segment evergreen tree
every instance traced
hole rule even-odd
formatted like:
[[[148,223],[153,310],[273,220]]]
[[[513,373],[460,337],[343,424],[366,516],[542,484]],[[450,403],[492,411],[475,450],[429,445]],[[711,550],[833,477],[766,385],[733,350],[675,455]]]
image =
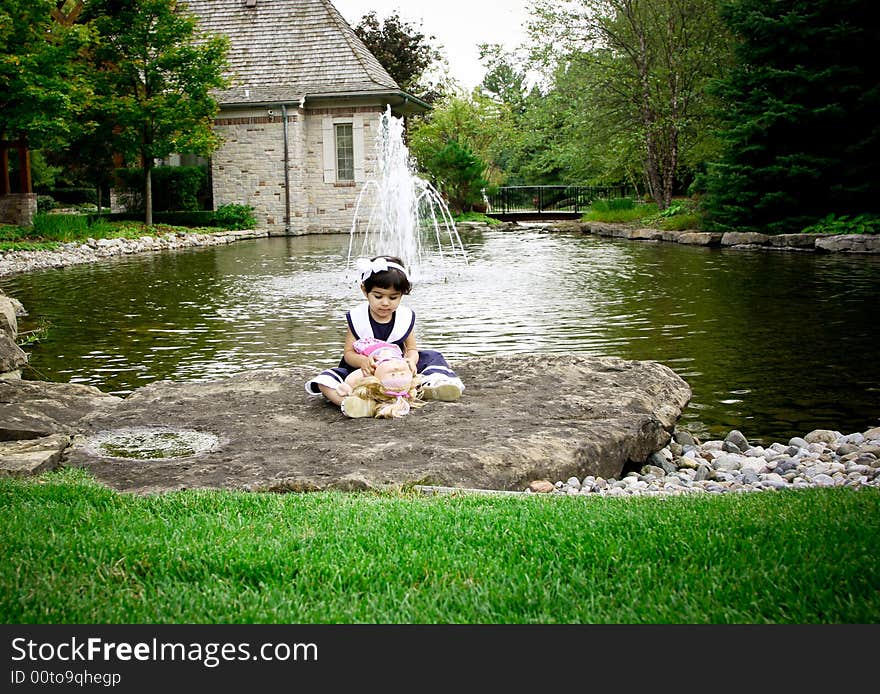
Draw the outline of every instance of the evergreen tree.
[[[718,85],[717,93],[723,101],[721,136],[726,154],[708,172],[706,207],[714,227],[758,230],[771,233],[797,232],[831,213],[845,215],[880,213],[880,83],[873,65],[880,35],[871,0],[734,0],[723,7],[723,17],[738,40],[736,65]]]

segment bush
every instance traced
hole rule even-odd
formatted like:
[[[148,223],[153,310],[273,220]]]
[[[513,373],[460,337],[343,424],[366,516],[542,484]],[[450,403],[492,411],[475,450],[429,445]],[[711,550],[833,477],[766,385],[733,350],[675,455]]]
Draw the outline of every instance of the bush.
[[[155,167],[151,174],[153,211],[198,211],[200,207],[200,200],[210,197],[208,189],[209,179],[207,167],[203,166],[189,167]],[[117,169],[115,173],[118,181],[117,191],[127,210],[139,211],[144,209],[143,193],[144,185],[143,170],[138,168]]]
[[[664,230],[675,231],[698,230],[701,229],[702,219],[700,215],[693,213],[682,213],[669,216],[664,216],[660,223],[660,227]]]
[[[241,230],[252,229],[256,226],[257,220],[253,213],[254,211],[253,207],[247,205],[230,203],[221,206],[214,212],[214,219],[216,226],[226,229],[233,230]]]
[[[852,218],[846,215],[838,217],[832,213],[817,223],[803,229],[803,233],[846,234],[875,234],[880,233],[880,216],[876,215],[862,214]]]
[[[37,195],[37,213],[41,212],[44,213],[50,211],[56,207],[56,203],[55,199],[51,196],[47,195]]]
[[[89,203],[87,204],[97,205],[97,193],[94,188],[80,187],[70,187],[68,188],[57,188],[52,190],[51,194],[53,198],[64,206],[71,206]]]

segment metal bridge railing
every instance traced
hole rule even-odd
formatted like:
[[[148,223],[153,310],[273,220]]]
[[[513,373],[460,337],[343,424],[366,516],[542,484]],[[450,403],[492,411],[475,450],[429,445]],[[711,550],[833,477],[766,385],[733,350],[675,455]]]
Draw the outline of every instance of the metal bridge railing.
[[[536,214],[568,213],[579,214],[585,212],[595,199],[608,199],[626,197],[632,193],[627,186],[606,187],[598,186],[510,186],[501,188],[487,197],[489,205],[487,212],[491,214]]]

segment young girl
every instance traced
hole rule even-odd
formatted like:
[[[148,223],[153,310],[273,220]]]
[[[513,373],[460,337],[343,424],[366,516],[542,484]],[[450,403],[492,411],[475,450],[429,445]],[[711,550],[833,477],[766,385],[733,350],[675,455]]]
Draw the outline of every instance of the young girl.
[[[342,407],[344,396],[336,390],[349,374],[358,369],[368,376],[374,375],[377,364],[373,354],[359,354],[355,347],[357,341],[369,338],[398,345],[413,374],[421,375],[420,397],[425,400],[457,401],[465,387],[440,352],[419,349],[415,337],[415,312],[401,303],[403,296],[411,294],[411,285],[401,260],[391,256],[379,256],[371,260],[359,259],[356,266],[361,275],[361,289],[367,300],[347,313],[347,330],[344,355],[338,367],[326,370],[306,383],[305,388],[310,395],[322,395],[333,404]],[[342,411],[350,416],[369,416],[358,412],[350,412]]]

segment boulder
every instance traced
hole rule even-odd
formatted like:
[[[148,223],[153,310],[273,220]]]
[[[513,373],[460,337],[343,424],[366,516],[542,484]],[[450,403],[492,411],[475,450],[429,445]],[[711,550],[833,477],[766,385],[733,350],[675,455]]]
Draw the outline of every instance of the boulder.
[[[34,439],[55,434],[72,434],[78,431],[75,424],[86,415],[120,403],[122,399],[102,392],[95,387],[79,384],[57,383],[21,380],[0,380],[0,441]]]
[[[196,488],[283,492],[330,490],[375,490],[427,485],[460,489],[524,490],[534,480],[588,476],[617,477],[628,463],[641,463],[668,443],[675,424],[692,395],[688,384],[664,364],[576,354],[556,355],[517,355],[483,356],[454,364],[467,388],[457,403],[431,402],[398,420],[349,419],[321,397],[308,397],[303,385],[315,372],[300,368],[245,372],[220,381],[186,383],[158,382],[137,390],[114,407],[86,417],[77,424],[81,434],[65,453],[65,464],[88,468],[100,481],[117,490],[146,493]],[[105,456],[90,441],[119,429],[152,427],[215,434],[220,444],[192,457],[139,460]]]
[[[4,331],[0,331],[0,374],[18,371],[29,362],[27,355],[18,345],[11,336]]]
[[[686,231],[680,233],[677,238],[677,242],[681,244],[704,246],[719,246],[723,237],[723,233],[707,232]]]
[[[11,298],[5,295],[0,290],[0,332],[4,332],[13,340],[18,336],[18,326],[16,305]]]
[[[70,437],[62,434],[55,434],[37,439],[17,441],[0,441],[0,476],[12,476],[21,477],[35,475],[55,469],[60,463],[63,452],[70,443]]]

